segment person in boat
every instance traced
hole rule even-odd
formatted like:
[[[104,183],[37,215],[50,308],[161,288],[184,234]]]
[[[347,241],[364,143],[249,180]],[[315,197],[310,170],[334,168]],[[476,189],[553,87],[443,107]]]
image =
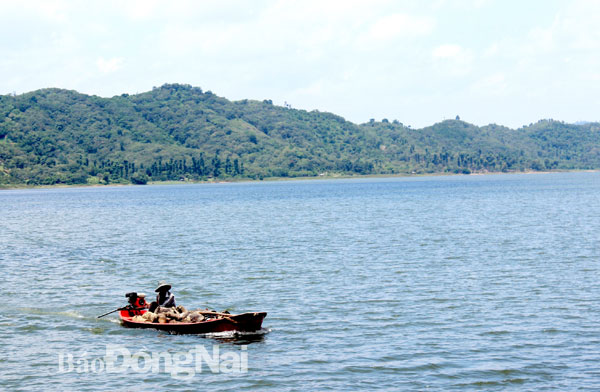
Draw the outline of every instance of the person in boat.
[[[150,311],[154,311],[157,307],[170,308],[176,307],[175,297],[170,291],[172,285],[166,284],[160,284],[155,291],[157,294],[156,300],[150,304]]]

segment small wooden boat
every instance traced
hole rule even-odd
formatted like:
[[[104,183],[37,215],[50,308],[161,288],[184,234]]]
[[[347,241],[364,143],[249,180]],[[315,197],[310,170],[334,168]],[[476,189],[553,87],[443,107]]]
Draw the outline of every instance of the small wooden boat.
[[[133,328],[151,328],[175,334],[202,334],[222,332],[242,332],[246,333],[259,332],[262,327],[262,323],[267,314],[266,312],[258,312],[227,315],[219,318],[209,318],[199,322],[189,323],[178,322],[162,323],[138,322],[131,319],[136,315],[140,315],[146,312],[146,310],[126,310],[120,310],[121,323],[126,327]]]

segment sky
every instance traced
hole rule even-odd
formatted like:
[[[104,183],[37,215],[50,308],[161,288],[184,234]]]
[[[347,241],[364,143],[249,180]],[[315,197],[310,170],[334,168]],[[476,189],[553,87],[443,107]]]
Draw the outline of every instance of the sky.
[[[247,99],[272,99],[274,103],[300,109],[332,112],[356,123],[386,118],[419,128],[459,115],[465,121],[479,125],[494,123],[515,128],[548,118],[569,122],[600,121],[600,1],[514,0],[348,0],[164,1],[148,0],[134,1],[0,0],[0,94],[19,94],[47,87],[65,88],[104,97],[145,92],[166,83],[182,83],[200,87],[232,100]]]

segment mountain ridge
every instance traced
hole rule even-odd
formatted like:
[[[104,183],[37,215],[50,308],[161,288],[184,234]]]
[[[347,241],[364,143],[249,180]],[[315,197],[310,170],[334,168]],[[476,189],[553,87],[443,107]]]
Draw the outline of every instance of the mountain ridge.
[[[123,94],[107,98],[78,93],[74,90],[48,88],[17,95],[0,95],[0,185],[22,185],[144,183],[150,180],[258,179],[268,177],[305,177],[322,173],[361,174],[465,173],[498,171],[598,169],[600,165],[600,123],[572,124],[546,119],[517,129],[491,124],[481,127],[459,120],[447,120],[415,130],[397,121],[386,120],[355,124],[333,113],[295,109],[275,105],[269,100],[228,100],[209,91],[183,84],[166,84],[149,91],[133,95]]]

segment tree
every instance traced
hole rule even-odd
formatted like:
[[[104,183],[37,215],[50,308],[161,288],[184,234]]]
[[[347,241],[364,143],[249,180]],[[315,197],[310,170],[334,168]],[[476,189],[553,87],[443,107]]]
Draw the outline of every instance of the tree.
[[[148,184],[147,183],[149,179],[147,175],[143,173],[137,172],[131,176],[131,180],[133,184],[142,185]]]

